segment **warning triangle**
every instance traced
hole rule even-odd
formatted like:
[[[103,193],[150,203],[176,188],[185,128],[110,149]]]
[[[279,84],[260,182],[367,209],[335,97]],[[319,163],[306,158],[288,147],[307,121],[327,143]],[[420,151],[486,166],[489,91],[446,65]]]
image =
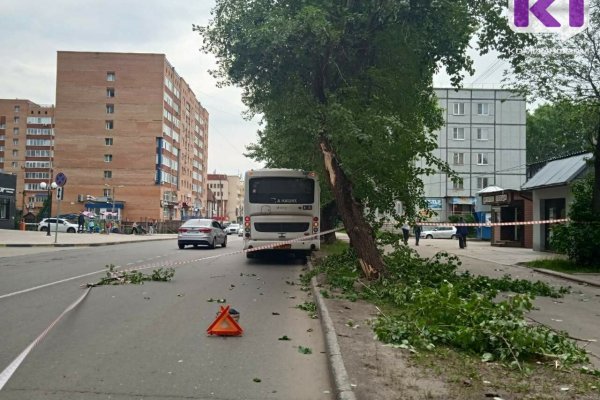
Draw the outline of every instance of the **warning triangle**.
[[[207,333],[211,335],[232,336],[237,336],[242,334],[243,330],[237,322],[233,318],[229,313],[230,306],[225,307],[221,306],[221,311],[213,323],[207,328]]]

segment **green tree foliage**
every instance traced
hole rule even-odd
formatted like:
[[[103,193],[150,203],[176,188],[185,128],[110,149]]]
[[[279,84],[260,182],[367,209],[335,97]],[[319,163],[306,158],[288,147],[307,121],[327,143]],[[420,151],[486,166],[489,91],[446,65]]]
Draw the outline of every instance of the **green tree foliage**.
[[[600,248],[597,243],[600,243],[600,213],[597,213],[590,208],[593,191],[593,177],[589,176],[574,183],[573,188],[574,201],[569,211],[569,218],[573,221],[568,224],[555,226],[552,230],[551,245],[558,251],[568,255],[569,259],[582,266],[588,266],[600,268]]]
[[[590,17],[587,29],[567,40],[562,40],[558,37],[553,35],[543,36],[532,46],[526,49],[526,57],[515,69],[514,81],[521,90],[529,95],[530,100],[544,100],[556,103],[567,101],[582,111],[591,122],[584,124],[586,138],[593,149],[595,178],[592,200],[592,206],[596,213],[600,213],[600,0],[590,0]],[[565,120],[557,124],[568,126],[569,121]]]
[[[484,53],[493,48],[516,65],[523,58],[517,50],[532,40],[530,36],[512,33],[503,15],[506,7],[504,0],[403,0],[362,1],[348,0],[217,0],[213,13],[214,18],[206,27],[194,26],[203,38],[203,50],[215,54],[219,67],[213,73],[223,85],[237,85],[243,89],[243,99],[250,112],[262,115],[263,123],[258,142],[249,149],[249,155],[270,165],[312,169],[320,172],[322,181],[328,185],[366,275],[372,277],[384,272],[384,263],[375,243],[374,210],[395,214],[395,201],[401,200],[409,211],[416,209],[423,191],[419,175],[442,171],[450,173],[448,165],[432,155],[437,140],[432,134],[443,122],[432,87],[432,76],[443,66],[457,85],[465,73],[472,73],[472,61],[466,53],[477,33],[479,50]],[[424,167],[416,166],[417,159],[425,159]]]
[[[569,101],[563,101],[553,104],[546,104],[539,107],[532,113],[527,114],[527,163],[533,163],[581,151],[592,150],[590,134],[593,130],[595,121],[588,108],[579,104],[574,104]]]

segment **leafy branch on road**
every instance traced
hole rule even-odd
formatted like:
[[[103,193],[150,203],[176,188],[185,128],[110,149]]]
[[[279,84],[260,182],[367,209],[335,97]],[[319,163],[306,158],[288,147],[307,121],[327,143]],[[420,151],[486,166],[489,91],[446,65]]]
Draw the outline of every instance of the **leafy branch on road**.
[[[134,284],[142,284],[146,281],[169,281],[173,278],[175,271],[172,267],[166,269],[160,268],[153,270],[151,274],[145,274],[139,271],[133,270],[117,271],[115,270],[116,266],[112,264],[105,266],[108,270],[105,277],[92,286],[109,285]]]

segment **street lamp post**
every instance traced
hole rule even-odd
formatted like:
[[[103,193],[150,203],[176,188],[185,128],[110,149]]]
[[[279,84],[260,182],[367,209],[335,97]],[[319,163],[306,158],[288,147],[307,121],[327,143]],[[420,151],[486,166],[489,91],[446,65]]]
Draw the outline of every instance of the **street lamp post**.
[[[49,209],[48,210],[48,215],[47,236],[51,236],[50,228],[51,208],[52,200],[52,196],[51,191],[57,188],[58,186],[55,181],[49,184],[45,182],[41,182],[39,187],[43,190],[48,190],[48,198],[49,200],[48,205]],[[57,224],[58,222],[58,218],[56,222]]]

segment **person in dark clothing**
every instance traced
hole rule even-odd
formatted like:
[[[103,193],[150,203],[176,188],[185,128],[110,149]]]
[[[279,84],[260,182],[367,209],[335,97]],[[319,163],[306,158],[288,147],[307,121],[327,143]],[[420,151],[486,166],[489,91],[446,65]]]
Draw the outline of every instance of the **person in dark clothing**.
[[[456,234],[458,238],[459,242],[459,248],[464,249],[466,246],[466,241],[468,233],[468,229],[467,227],[463,225],[458,225],[460,226],[456,226]],[[459,222],[462,224],[464,223],[464,219],[462,217]]]
[[[78,233],[80,233],[84,232],[85,216],[84,218],[83,212],[81,212],[78,217]]]
[[[415,245],[417,246],[419,245],[419,241],[422,229],[422,227],[417,223],[415,223],[414,227],[415,241]]]

